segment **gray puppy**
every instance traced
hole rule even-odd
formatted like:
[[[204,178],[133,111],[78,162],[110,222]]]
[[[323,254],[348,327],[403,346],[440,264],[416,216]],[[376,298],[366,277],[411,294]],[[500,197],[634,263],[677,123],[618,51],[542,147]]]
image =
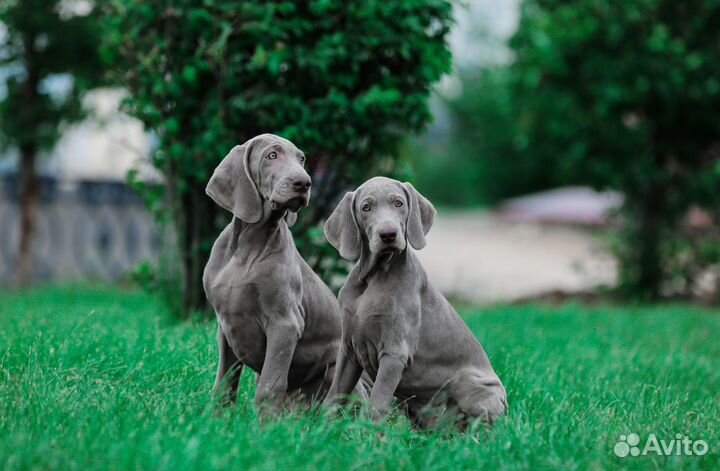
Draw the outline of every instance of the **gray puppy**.
[[[435,426],[442,416],[462,421],[478,418],[490,424],[507,409],[506,392],[481,345],[447,300],[428,280],[425,272],[410,246],[419,250],[426,245],[425,236],[431,227],[436,213],[434,207],[409,184],[377,176],[363,184],[354,192],[347,193],[325,224],[325,234],[330,243],[348,260],[358,260],[340,292],[339,299],[343,315],[343,339],[338,355],[337,366],[328,399],[334,401],[348,394],[364,370],[375,382],[370,396],[373,418],[380,421],[387,413],[394,395],[415,425],[425,427]]]
[[[259,374],[255,400],[262,410],[276,411],[282,407],[288,394],[299,395],[308,400],[324,398],[331,382],[341,333],[341,321],[336,298],[298,253],[288,226],[294,223],[297,211],[309,203],[311,179],[303,167],[306,156],[289,141],[271,134],[263,134],[235,147],[216,169],[207,186],[206,193],[220,206],[234,214],[233,220],[224,230],[214,244],[203,278],[205,292],[216,313],[218,324],[219,363],[214,389],[227,402],[236,400],[238,383],[242,367],[246,365]]]

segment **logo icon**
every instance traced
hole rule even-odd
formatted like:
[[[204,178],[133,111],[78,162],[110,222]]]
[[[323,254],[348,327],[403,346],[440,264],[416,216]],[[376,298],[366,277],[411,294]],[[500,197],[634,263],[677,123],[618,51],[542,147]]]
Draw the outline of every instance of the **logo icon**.
[[[640,448],[637,447],[640,441],[639,434],[631,433],[627,435],[620,435],[620,440],[615,445],[613,450],[617,457],[625,457],[629,455],[634,456],[640,455]]]
[[[658,439],[654,433],[650,433],[641,449],[640,444],[640,436],[634,433],[620,435],[619,440],[614,446],[613,451],[615,455],[621,458],[629,456],[633,457],[650,455],[667,456],[674,455],[679,456],[683,455],[688,456],[701,456],[706,454],[709,449],[708,443],[703,440],[692,440],[689,436],[677,433],[673,439],[668,440]]]

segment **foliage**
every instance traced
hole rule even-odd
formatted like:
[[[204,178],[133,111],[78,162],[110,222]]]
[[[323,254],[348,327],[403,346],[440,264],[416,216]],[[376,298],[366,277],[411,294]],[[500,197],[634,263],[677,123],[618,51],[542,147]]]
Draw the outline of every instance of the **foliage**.
[[[492,431],[445,435],[413,431],[405,419],[396,418],[379,427],[352,416],[333,418],[299,412],[276,422],[258,424],[253,405],[254,374],[244,371],[238,405],[215,416],[210,398],[216,360],[213,323],[174,322],[156,299],[139,293],[97,288],[45,288],[18,295],[0,292],[0,345],[13,345],[0,356],[0,435],[0,466],[4,469],[223,469],[266,470],[304,468],[323,470],[348,469],[619,469],[716,469],[720,463],[716,446],[720,439],[720,374],[716,366],[720,358],[720,344],[708,340],[720,335],[719,313],[686,306],[628,308],[603,306],[589,308],[570,305],[556,308],[519,306],[464,310],[466,321],[483,343],[508,391],[510,410]],[[711,451],[704,456],[632,457],[616,458],[612,450],[620,435],[631,432],[671,440],[678,433],[709,442]]]
[[[677,2],[666,0],[640,0],[629,2],[530,0],[523,3],[520,27],[510,43],[515,59],[509,67],[499,70],[486,70],[464,75],[469,95],[454,103],[462,140],[477,150],[465,159],[477,158],[480,177],[473,180],[493,197],[569,182],[616,189],[627,196],[622,218],[621,287],[627,294],[651,299],[663,294],[689,293],[696,286],[698,279],[677,283],[677,274],[704,273],[717,265],[717,257],[702,249],[696,235],[690,240],[682,221],[689,210],[695,206],[716,214],[716,192],[720,179],[720,63],[716,60],[720,44],[720,3],[708,0]]]
[[[456,76],[462,91],[458,96],[442,99],[449,112],[453,124],[447,141],[437,143],[435,147],[414,149],[413,153],[418,152],[424,157],[417,160],[418,185],[426,189],[425,194],[437,204],[460,206],[489,205],[506,198],[548,188],[565,182],[569,176],[560,172],[557,161],[526,152],[527,144],[523,136],[516,133],[515,120],[522,106],[513,93],[510,83],[512,78],[511,71],[505,66],[491,66],[480,69],[458,67]]]
[[[147,260],[140,262],[133,270],[128,273],[128,280],[147,293],[157,296],[163,303],[165,309],[176,317],[181,317],[185,314],[181,305],[182,293],[180,293],[180,281],[178,278],[179,269],[176,262],[166,254],[161,253],[158,259],[152,262]]]
[[[427,102],[430,87],[449,67],[450,55],[445,42],[451,20],[452,7],[449,0],[374,0],[359,2],[332,0],[296,1],[166,0],[112,0],[106,3],[108,23],[115,33],[107,47],[123,63],[114,80],[130,92],[125,109],[158,134],[159,146],[152,159],[166,177],[168,197],[174,209],[174,223],[180,239],[186,309],[205,303],[199,278],[212,242],[228,217],[204,195],[204,187],[213,169],[233,146],[266,131],[287,137],[307,153],[314,183],[312,206],[304,210],[294,231],[305,256],[318,268],[325,266],[326,251],[312,242],[311,231],[328,214],[342,191],[375,170],[390,171],[399,141],[409,131],[420,131],[430,118]]]
[[[7,93],[0,102],[0,146],[21,148],[33,147],[39,150],[50,150],[59,138],[63,125],[79,120],[83,117],[81,102],[82,92],[98,81],[100,60],[97,49],[98,37],[97,21],[92,14],[76,15],[64,11],[62,4],[73,3],[57,0],[0,0],[0,23],[5,26],[7,35],[0,51],[0,66]],[[67,90],[54,91],[50,81],[66,74],[70,75]]]

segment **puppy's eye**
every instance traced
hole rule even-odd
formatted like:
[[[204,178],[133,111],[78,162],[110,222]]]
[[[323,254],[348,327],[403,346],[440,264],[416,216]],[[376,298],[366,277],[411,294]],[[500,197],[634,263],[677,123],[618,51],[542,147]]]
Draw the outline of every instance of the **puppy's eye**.
[[[302,166],[306,161],[306,157],[304,156],[300,156],[299,160]]]
[[[396,200],[395,202],[395,206],[398,207],[398,208],[403,206],[403,202],[399,200]]]
[[[366,203],[360,208],[365,212],[369,212],[371,210],[371,206],[367,203]]]
[[[277,153],[273,151],[274,152],[269,153],[267,156],[268,159],[273,160],[277,158]]]

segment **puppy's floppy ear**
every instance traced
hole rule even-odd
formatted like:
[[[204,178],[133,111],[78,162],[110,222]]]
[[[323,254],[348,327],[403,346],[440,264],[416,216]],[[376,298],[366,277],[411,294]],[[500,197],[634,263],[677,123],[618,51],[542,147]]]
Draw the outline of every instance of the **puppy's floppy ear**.
[[[342,257],[352,261],[357,260],[360,256],[361,243],[360,238],[360,231],[356,222],[354,214],[354,192],[347,192],[341,201],[325,223],[324,228],[325,235],[330,244],[337,249]]]
[[[425,236],[429,231],[434,221],[436,211],[432,204],[424,197],[408,182],[403,184],[409,203],[409,213],[407,222],[406,233],[407,238],[412,247],[418,250],[422,249],[426,244]]]
[[[262,217],[262,201],[261,196],[250,174],[250,159],[253,141],[251,140],[232,149],[228,155],[224,158],[215,170],[206,188],[206,192],[218,205],[234,214],[234,216],[248,223],[258,223]]]

